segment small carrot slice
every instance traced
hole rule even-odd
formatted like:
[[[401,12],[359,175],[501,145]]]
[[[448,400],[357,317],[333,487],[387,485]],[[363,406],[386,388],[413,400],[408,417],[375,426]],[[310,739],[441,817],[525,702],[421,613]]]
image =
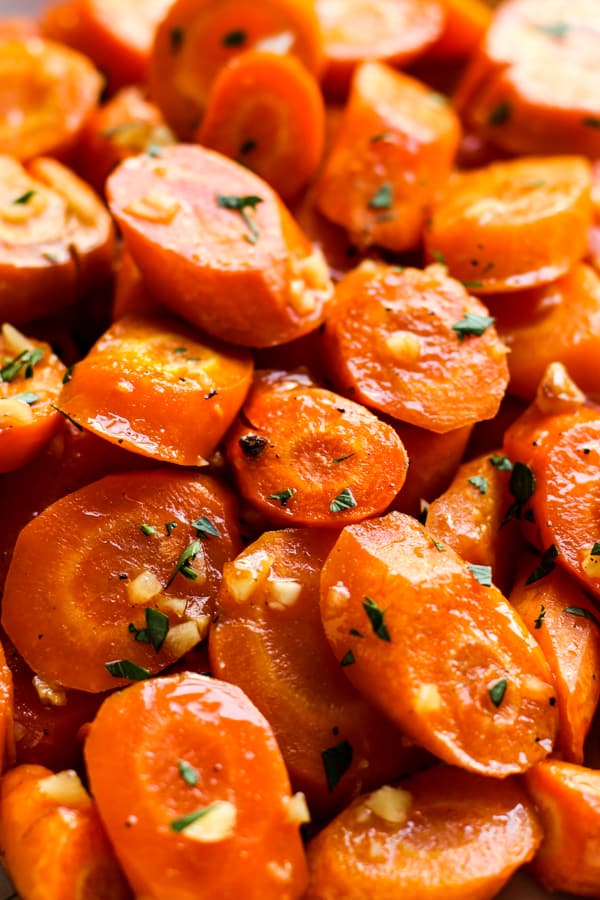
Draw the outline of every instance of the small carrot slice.
[[[102,900],[109,897],[115,900],[129,900],[131,893],[120,870],[112,848],[105,834],[94,803],[74,770],[68,770],[55,774],[45,767],[34,765],[21,765],[7,773],[0,783],[0,840],[4,863],[20,895],[31,900],[59,900],[62,896],[77,900]]]
[[[207,332],[232,343],[258,347],[287,342],[318,327],[333,290],[322,254],[310,245],[270,187],[247,169],[216,153],[197,146],[179,145],[163,148],[160,157],[141,156],[122,162],[106,183],[111,208],[124,233],[128,247],[145,280],[164,305]]]
[[[341,126],[317,183],[317,201],[320,211],[334,222],[344,227],[358,246],[378,245],[394,251],[414,249],[418,245],[427,210],[447,181],[460,138],[460,125],[455,114],[441,96],[419,81],[380,63],[364,63],[357,70],[353,79],[351,93]]]
[[[312,176],[321,160],[324,146],[324,105],[318,82],[295,56],[256,51],[248,51],[232,58],[220,71],[211,87],[204,116],[195,137],[199,143],[243,163],[265,180],[287,201],[295,198]]]
[[[552,676],[541,651],[505,598],[491,584],[489,569],[469,566],[452,550],[440,544],[413,518],[394,512],[383,518],[345,527],[327,560],[321,576],[321,609],[326,635],[339,660],[351,649],[356,663],[343,670],[354,685],[415,741],[445,761],[495,778],[525,770],[550,752],[558,725]]]
[[[444,433],[494,416],[498,409],[508,381],[506,349],[497,336],[487,309],[457,282],[448,277],[443,267],[434,264],[425,270],[405,269],[367,261],[344,277],[337,286],[335,297],[327,316],[325,336],[330,374],[338,388],[364,403],[400,420],[435,432]]]
[[[441,0],[446,14],[444,28],[440,37],[428,51],[428,59],[453,60],[471,56],[476,51],[488,28],[492,21],[492,12],[489,4],[480,0]]]
[[[494,163],[484,168],[455,175],[424,231],[425,245],[430,258],[444,259],[452,276],[460,280],[476,294],[521,290],[555,281],[584,256],[587,246],[588,229],[591,223],[591,168],[583,157],[560,157],[533,157]]]
[[[243,897],[249,900],[295,900],[302,895],[306,882],[306,865],[298,828],[299,820],[290,793],[288,776],[269,724],[238,687],[213,679],[187,673],[152,680],[113,695],[104,703],[89,732],[85,752],[91,786],[108,833],[136,896],[180,899],[203,893],[213,897]]]
[[[318,75],[322,60],[321,34],[312,0],[261,0],[260,4],[247,0],[176,0],[158,28],[153,48],[150,69],[150,93],[179,137],[190,140],[196,130],[208,102],[210,88],[216,75],[231,58],[247,50],[269,50],[282,54],[291,53],[299,58],[311,73]]]
[[[442,33],[444,22],[444,12],[442,4],[436,0],[374,0],[367,2],[360,0],[349,0],[341,4],[336,0],[317,0],[316,6],[323,37],[326,62],[324,81],[328,93],[343,95],[347,90],[353,71],[365,59],[387,62],[402,66],[406,66],[425,51]]]
[[[27,663],[44,680],[66,687],[94,692],[110,689],[157,672],[179,658],[206,635],[224,562],[237,555],[239,544],[233,499],[227,490],[211,477],[168,469],[109,476],[64,497],[50,506],[20,532],[6,579],[3,601],[3,627]],[[42,545],[53,561],[52,569],[31,581],[31,560]]]
[[[75,366],[58,399],[59,408],[79,425],[124,448],[165,462],[195,466],[205,464],[239,411],[252,381],[252,359],[247,351],[229,348],[195,334],[175,320],[145,316],[130,316],[120,319],[105,332],[84,359]]]
[[[495,895],[518,867],[532,858],[543,836],[531,801],[515,779],[496,781],[452,767],[443,766],[418,774],[396,786],[386,785],[373,793],[358,798],[308,845],[310,880],[306,900],[332,900],[343,897],[352,900],[369,897],[388,900],[487,900]]]
[[[332,392],[306,383],[307,379],[274,373],[257,379],[238,421],[230,431],[225,448],[241,494],[270,520],[280,524],[315,525],[341,528],[345,523],[360,521],[385,509],[403,484],[408,464],[404,447],[392,428],[379,420],[363,407]]]

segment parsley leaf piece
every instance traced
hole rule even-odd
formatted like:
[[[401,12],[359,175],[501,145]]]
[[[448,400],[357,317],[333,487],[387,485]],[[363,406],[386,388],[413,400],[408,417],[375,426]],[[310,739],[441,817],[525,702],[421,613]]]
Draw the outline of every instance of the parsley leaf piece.
[[[171,53],[175,54],[179,52],[183,44],[185,36],[185,31],[181,26],[176,26],[169,31],[169,40]]]
[[[256,140],[252,139],[247,139],[241,144],[239,151],[240,155],[245,155],[251,152],[256,149],[258,145]]]
[[[25,205],[32,199],[36,192],[36,191],[32,189],[25,192],[12,201],[13,204],[21,205]]]
[[[33,367],[44,357],[44,350],[40,348],[30,350],[24,350],[11,360],[4,365],[0,370],[0,380],[6,382],[10,382],[25,368],[24,378],[31,378],[33,375]]]
[[[553,544],[542,553],[539,566],[535,568],[533,572],[528,577],[525,582],[526,587],[538,581],[550,573],[556,566],[555,560],[559,554],[557,547]]]
[[[248,214],[247,208],[255,210],[260,203],[264,202],[262,197],[251,195],[241,196],[216,194],[216,199],[217,205],[221,208],[237,212],[239,213],[250,233],[244,236],[249,243],[255,244],[260,236],[260,232]]]
[[[393,137],[392,133],[388,131],[383,131],[372,135],[369,139],[370,143],[386,142]]]
[[[391,638],[387,627],[384,620],[385,615],[385,611],[380,609],[371,597],[365,596],[362,605],[369,620],[373,631],[378,638],[384,641],[391,643]]]
[[[355,659],[354,654],[352,650],[348,650],[339,663],[341,667],[346,667],[355,663]]]
[[[236,29],[224,35],[222,41],[223,46],[228,47],[240,47],[247,41],[247,32],[242,29]]]
[[[353,628],[351,628],[348,633],[352,636],[360,638],[364,638],[363,634],[357,630]]]
[[[31,405],[40,400],[40,396],[32,392],[23,392],[16,395],[13,395],[13,399],[19,400],[29,405]]]
[[[504,698],[508,684],[506,679],[500,679],[488,688],[488,693],[491,701],[496,708],[498,708],[502,702]]]
[[[585,117],[582,121],[582,123],[585,127],[589,127],[595,129],[600,129],[600,118],[594,116]]]
[[[480,336],[490,327],[494,325],[495,319],[492,317],[479,314],[465,313],[463,319],[453,325],[452,330],[456,332],[461,341],[467,336],[471,335]]]
[[[533,27],[540,33],[552,38],[559,40],[564,39],[572,29],[572,25],[565,21],[557,21],[553,22],[535,24]]]
[[[488,458],[490,462],[494,467],[500,471],[512,471],[513,467],[512,463],[508,457],[503,455],[493,454]]]
[[[512,106],[510,102],[506,100],[504,100],[491,110],[488,116],[487,124],[493,126],[499,126],[504,124],[509,121],[512,113]]]
[[[190,825],[204,817],[216,807],[219,805],[219,801],[215,801],[207,806],[174,820],[170,824],[170,828],[176,832],[181,832]]]
[[[447,262],[445,256],[441,251],[435,249],[430,252],[435,261],[442,265],[447,266]]]
[[[116,678],[123,678],[135,681],[145,680],[151,676],[151,672],[147,669],[127,659],[122,659],[106,663],[105,666],[110,675]]]
[[[544,604],[542,601],[539,614],[534,621],[534,629],[541,629],[546,613],[546,609]]]
[[[83,426],[72,417],[65,411],[60,408],[54,404],[50,404],[52,408],[61,415],[69,422],[79,431],[83,431]]]
[[[469,565],[469,569],[471,573],[482,586],[488,587],[492,586],[492,570],[490,566],[482,565]]]
[[[487,494],[489,482],[484,476],[476,475],[468,479],[468,482],[472,485],[477,488],[479,492],[483,495]]]
[[[295,488],[286,488],[288,489],[268,495],[268,499],[279,501],[282,507],[285,507],[290,499],[291,499],[296,492]]]
[[[331,502],[329,506],[330,513],[337,513],[356,507],[357,505],[356,501],[350,489],[345,487]]]
[[[151,607],[145,609],[146,628],[138,629],[133,623],[129,623],[128,631],[133,634],[138,642],[151,644],[157,652],[161,649],[170,627],[168,617],[163,613]]]
[[[72,366],[68,367],[63,377],[62,382],[63,385],[68,383],[71,381],[74,368],[74,365],[70,365]]]
[[[536,482],[534,474],[531,468],[527,465],[518,461],[514,463],[509,482],[509,490],[515,501],[508,510],[501,524],[503,525],[513,518],[520,519],[522,512],[522,508],[529,500],[532,496],[535,490]]]
[[[480,281],[472,280],[465,280],[461,282],[464,287],[468,289],[474,289],[472,290],[483,288],[484,284]]]
[[[564,609],[565,613],[590,620],[600,628],[600,621],[596,615],[590,611],[586,609],[580,607],[574,606],[570,606]]]
[[[593,546],[590,552],[590,556],[600,556],[600,542],[596,541]]]
[[[335,458],[331,461],[335,464],[338,464],[351,458],[355,456],[357,454],[354,452],[347,454],[337,458]]]
[[[346,739],[337,744],[326,749],[321,752],[327,785],[330,792],[334,790],[347,770],[351,765],[353,757],[353,749],[351,744]]]
[[[370,209],[381,210],[381,209],[386,210],[391,208],[393,203],[393,187],[391,183],[385,181],[371,198],[368,204]]]
[[[445,545],[439,542],[433,537],[431,537],[432,542],[435,548],[438,552],[444,552],[446,549]]]
[[[191,580],[197,579],[197,574],[188,564],[194,560],[201,551],[200,541],[196,539],[187,546],[181,554],[173,571],[167,582],[166,589],[171,585],[178,573]]]
[[[197,537],[202,538],[211,536],[219,538],[221,537],[221,533],[219,531],[207,516],[202,516],[190,524],[195,529]]]
[[[177,522],[175,521],[170,521],[165,523],[165,529],[168,537],[170,537],[173,531],[177,526]]]
[[[190,764],[186,760],[179,759],[177,764],[179,773],[186,784],[193,787],[198,783],[199,777],[198,771]]]
[[[151,536],[156,534],[157,530],[155,527],[145,523],[140,525],[140,532],[146,536]]]

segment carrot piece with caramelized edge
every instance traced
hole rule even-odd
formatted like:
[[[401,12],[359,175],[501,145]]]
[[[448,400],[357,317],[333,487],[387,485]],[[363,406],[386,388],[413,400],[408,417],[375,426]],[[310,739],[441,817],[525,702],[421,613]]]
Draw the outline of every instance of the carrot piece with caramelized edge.
[[[297,826],[306,819],[302,796],[291,797],[288,776],[270,725],[237,686],[190,673],[155,679],[114,694],[105,701],[89,732],[85,752],[91,787],[109,836],[136,895],[158,900],[166,897],[176,900],[197,896],[199,884],[206,897],[243,897],[247,900],[297,900],[306,886],[306,862]]]
[[[477,49],[493,19],[489,4],[480,0],[441,0],[446,14],[444,29],[439,39],[428,51],[428,58],[439,60],[453,60],[471,56]]]
[[[551,751],[558,722],[552,675],[539,647],[498,589],[492,586],[489,568],[467,565],[454,551],[440,543],[414,519],[393,511],[387,517],[345,527],[324,566],[321,579],[321,609],[325,631],[338,660],[351,650],[356,662],[343,670],[353,684],[412,739],[447,762],[493,777],[524,771]]]
[[[253,360],[247,351],[223,346],[217,342],[195,334],[175,320],[139,315],[121,318],[104,333],[84,359],[75,365],[68,381],[62,388],[58,402],[60,409],[79,425],[124,448],[166,462],[193,466],[205,464],[240,409],[252,381]]]
[[[17,541],[5,583],[2,626],[30,667],[45,681],[75,689],[98,692],[151,676],[181,657],[206,636],[214,606],[223,564],[240,550],[233,496],[215,478],[169,469],[133,472],[107,477],[59,499],[23,528]],[[52,569],[31,581],[31,561],[43,546],[53,562]]]
[[[127,900],[132,896],[119,867],[98,815],[96,805],[83,786],[76,772],[72,769],[56,773],[44,767],[35,765],[21,765],[5,774],[0,783],[0,839],[3,861],[19,893],[28,900],[62,900],[66,897],[79,900]]]
[[[392,429],[363,407],[332,392],[315,386],[304,376],[287,376],[281,373],[268,373],[257,379],[239,419],[229,432],[226,449],[241,495],[276,524],[315,525],[341,528],[345,524],[362,520],[385,509],[400,489],[405,479],[408,462],[403,444]]]
[[[492,163],[483,168],[454,175],[425,229],[424,238],[429,258],[445,261],[452,276],[460,280],[475,294],[522,290],[551,282],[563,275],[585,255],[592,213],[591,200],[591,170],[588,162],[580,157],[533,157]]]
[[[324,143],[324,105],[319,85],[313,76],[295,56],[257,51],[249,51],[232,58],[217,75],[209,93],[206,110],[194,139],[201,144],[241,162],[264,179],[287,201],[295,198],[313,175],[322,158]]]
[[[317,184],[317,201],[320,211],[334,222],[344,227],[358,246],[378,245],[394,251],[411,250],[418,245],[427,210],[447,181],[460,138],[460,125],[455,114],[440,95],[413,78],[380,63],[364,63],[356,71],[349,100],[340,129]]]
[[[444,268],[435,264],[425,270],[403,269],[367,261],[344,277],[337,286],[334,300],[328,312],[325,331],[328,366],[333,381],[343,393],[351,393],[354,398],[395,418],[432,431],[444,433],[494,416],[498,409],[508,381],[506,350],[498,338],[487,309],[458,283],[448,277]]]
[[[124,161],[110,177],[106,185],[111,208],[122,229],[128,248],[144,279],[162,303],[187,320],[215,336],[234,343],[258,347],[284,343],[315,329],[323,319],[325,307],[333,292],[323,254],[310,245],[270,187],[251,172],[219,154],[191,144],[163,148],[159,157],[141,156]]]
[[[550,891],[563,890],[580,896],[597,897],[600,893],[600,858],[597,851],[600,825],[600,772],[570,763],[557,760],[547,760],[532,768],[525,776],[525,784],[535,804],[544,832],[544,838],[537,854],[530,867],[537,879]]]
[[[308,845],[309,885],[305,900],[361,900],[372,897],[384,900],[487,900],[496,894],[519,866],[532,858],[542,836],[533,805],[516,779],[493,780],[452,767],[442,766],[418,774],[396,786],[386,785],[371,794],[360,796]]]
[[[218,602],[218,617],[210,633],[209,647],[213,675],[240,686],[271,723],[294,787],[305,794],[311,811],[323,818],[340,811],[358,792],[379,786],[384,780],[407,774],[427,761],[425,753],[407,744],[401,733],[357,693],[343,673],[343,667],[354,664],[351,653],[340,664],[334,657],[324,635],[319,612],[319,578],[322,565],[338,534],[314,529],[287,529],[265,533],[225,567]]]
[[[263,0],[258,4],[252,0],[175,0],[157,30],[150,63],[150,93],[179,137],[186,140],[192,137],[198,126],[208,102],[210,89],[216,75],[234,56],[249,50],[262,50],[297,56],[311,73],[318,75],[322,65],[322,42],[313,0]]]

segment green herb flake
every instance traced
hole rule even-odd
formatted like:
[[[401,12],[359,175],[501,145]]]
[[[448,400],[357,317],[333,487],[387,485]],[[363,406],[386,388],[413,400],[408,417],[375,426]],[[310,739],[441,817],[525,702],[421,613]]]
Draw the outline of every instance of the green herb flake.
[[[217,194],[216,199],[217,205],[221,208],[233,211],[238,212],[243,220],[249,233],[243,236],[250,244],[256,244],[260,234],[259,230],[248,214],[247,209],[255,210],[260,203],[264,202],[263,198],[253,195],[238,196],[234,195],[225,195]]]
[[[190,764],[187,761],[180,759],[177,764],[179,773],[184,782],[193,788],[198,782],[199,778],[199,772]]]
[[[508,457],[504,455],[493,454],[492,456],[488,457],[489,461],[494,467],[500,471],[512,471],[513,467],[512,463]]]
[[[369,139],[370,143],[378,143],[382,142],[386,143],[390,141],[394,136],[391,132],[387,131],[383,131],[372,135]]]
[[[134,681],[139,681],[147,679],[151,676],[151,672],[147,669],[127,659],[122,659],[106,663],[105,666],[110,675],[116,678],[123,678]]]
[[[350,635],[358,638],[364,638],[364,635],[359,631],[356,629],[352,628],[348,631]]]
[[[370,596],[365,596],[362,605],[369,620],[374,634],[381,640],[391,643],[391,638],[387,627],[384,620],[385,615],[385,611],[380,609],[374,600]]]
[[[197,579],[197,573],[193,570],[189,564],[193,562],[196,557],[201,551],[201,545],[199,540],[194,540],[186,547],[180,556],[174,569],[166,584],[166,589],[170,586],[179,572],[185,577],[191,580]]]
[[[596,541],[598,542],[595,542],[590,552],[590,556],[600,556],[600,542]]]
[[[600,118],[594,116],[585,117],[582,121],[582,124],[587,127],[600,130]]]
[[[209,813],[216,807],[220,805],[220,801],[215,801],[207,806],[174,820],[170,824],[170,828],[176,832],[182,832],[189,826],[206,816]]]
[[[370,209],[379,210],[387,210],[391,208],[393,203],[393,187],[391,183],[385,181],[371,198],[368,204]]]
[[[535,24],[533,26],[536,31],[544,35],[560,41],[565,38],[572,29],[572,25],[565,21],[556,21],[552,22]]]
[[[534,628],[538,630],[541,629],[546,613],[546,609],[544,603],[541,603],[540,612],[534,621]]]
[[[460,283],[467,289],[475,290],[483,288],[484,286],[483,282],[475,280],[464,280]]]
[[[326,749],[321,752],[327,785],[330,792],[335,789],[343,776],[350,767],[352,763],[353,755],[353,749],[351,744],[346,739],[337,744]]]
[[[432,258],[440,264],[447,267],[447,263],[446,259],[444,255],[441,251],[435,249],[431,251]]]
[[[291,499],[297,491],[293,488],[287,488],[285,490],[268,495],[268,499],[278,501],[282,507],[285,507],[290,499]]]
[[[163,148],[159,145],[151,141],[146,148],[146,153],[149,157],[154,158],[159,158],[163,156]]]
[[[186,353],[188,348],[184,346],[178,346],[174,348],[172,352],[175,354],[179,355],[184,354]]]
[[[36,191],[32,189],[25,192],[12,201],[15,205],[25,205],[33,198],[36,193]]]
[[[31,350],[25,350],[21,352],[15,357],[7,362],[0,370],[0,379],[4,382],[12,382],[15,377],[24,369],[24,378],[32,378],[34,366],[44,357],[44,350],[39,348]]]
[[[169,31],[169,41],[171,53],[176,54],[182,49],[185,36],[185,32],[182,27],[176,26]]]
[[[351,458],[355,456],[357,454],[354,452],[347,454],[337,458],[335,458],[331,461],[335,464],[338,464]]]
[[[79,423],[71,416],[65,411],[60,408],[54,404],[51,404],[51,407],[62,416],[79,431],[83,431],[83,426]]]
[[[246,155],[255,150],[258,146],[256,140],[252,139],[247,139],[241,144],[239,152],[241,156]]]
[[[170,627],[168,616],[154,608],[149,607],[145,609],[146,628],[138,629],[131,622],[128,627],[129,632],[135,635],[135,640],[139,642],[151,644],[156,652],[160,651]]]
[[[584,618],[592,622],[600,628],[600,621],[596,615],[587,609],[575,606],[570,606],[564,609],[565,613],[579,617]]]
[[[489,484],[487,479],[484,476],[476,475],[469,478],[468,482],[476,488],[483,495],[487,494]]]
[[[70,365],[72,366],[68,367],[63,377],[62,382],[63,385],[67,384],[71,381],[74,369],[74,365]]]
[[[157,529],[153,526],[144,523],[140,525],[140,532],[146,536],[151,536],[157,534]]]
[[[175,521],[170,521],[165,523],[165,530],[167,534],[168,537],[170,537],[172,533],[177,527],[177,522]]]
[[[221,534],[217,528],[207,516],[202,516],[190,524],[196,531],[196,536],[200,538],[215,537],[220,538]]]
[[[348,650],[340,662],[340,667],[346,667],[355,664],[355,659],[354,654],[352,650]]]
[[[33,404],[40,400],[40,396],[32,392],[24,392],[16,395],[13,395],[13,399],[16,399],[29,405]]]
[[[247,32],[242,29],[237,29],[225,34],[222,39],[223,46],[231,48],[243,46],[246,42],[247,38]]]
[[[508,510],[501,524],[503,525],[513,518],[519,519],[521,518],[523,506],[530,500],[535,491],[536,483],[535,477],[531,468],[527,465],[518,461],[514,463],[509,482],[509,490],[515,501]]]
[[[439,542],[433,537],[431,537],[431,538],[433,545],[438,552],[444,552],[446,549],[445,545]]]
[[[356,507],[357,503],[350,489],[345,487],[331,502],[329,506],[329,511],[332,513],[338,513]]]
[[[499,126],[508,122],[512,114],[512,106],[510,102],[506,100],[503,100],[494,107],[489,113],[487,121],[488,125],[493,126]]]
[[[475,565],[475,564],[468,567],[471,573],[479,583],[483,586],[489,587],[492,586],[492,569],[490,566],[482,565]]]
[[[500,679],[488,688],[489,697],[493,705],[497,708],[501,705],[505,695],[508,683],[506,679]]]
[[[453,325],[452,330],[457,334],[460,342],[467,336],[481,336],[490,327],[494,325],[495,321],[493,317],[479,314],[465,313],[463,319]]]
[[[544,551],[541,556],[540,563],[528,577],[525,582],[526,587],[540,580],[553,571],[556,565],[555,561],[559,554],[557,547],[552,545]]]

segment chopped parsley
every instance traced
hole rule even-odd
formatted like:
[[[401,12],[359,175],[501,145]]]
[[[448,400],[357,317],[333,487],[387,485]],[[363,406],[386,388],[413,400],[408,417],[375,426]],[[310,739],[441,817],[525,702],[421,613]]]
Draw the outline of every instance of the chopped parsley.
[[[295,488],[287,488],[285,490],[268,495],[267,499],[274,500],[280,502],[281,506],[285,507],[290,499],[291,499],[296,492]]]
[[[251,458],[256,458],[261,455],[268,445],[269,441],[264,436],[253,434],[242,435],[238,442],[244,456]]]
[[[355,664],[355,659],[354,654],[352,650],[348,650],[341,660],[339,666],[344,667]]]
[[[369,139],[371,143],[388,142],[390,138],[393,138],[393,134],[388,131],[383,131],[372,135]]]
[[[380,609],[375,601],[370,596],[365,596],[362,605],[369,620],[374,634],[381,640],[391,643],[391,638],[387,627],[384,620],[385,616],[385,611]]]
[[[593,546],[590,552],[590,556],[600,556],[600,542],[596,541]]]
[[[196,531],[196,536],[200,538],[204,538],[210,536],[220,538],[221,534],[219,531],[207,516],[202,516],[190,524]]]
[[[351,628],[348,633],[352,636],[360,638],[364,638],[364,635],[359,631],[357,629]]]
[[[246,155],[251,152],[257,148],[257,142],[253,139],[248,139],[244,141],[240,147],[240,155]]]
[[[337,513],[356,507],[357,505],[356,501],[350,489],[345,487],[331,502],[329,506],[329,511],[332,513]]]
[[[222,39],[223,46],[232,48],[243,46],[247,39],[247,32],[241,29],[237,29],[225,34]]]
[[[495,321],[493,317],[479,314],[465,313],[463,319],[453,325],[452,330],[457,333],[459,340],[462,341],[465,337],[470,335],[481,336],[490,327],[494,325]]]
[[[525,582],[526,587],[538,581],[550,573],[556,566],[555,560],[559,554],[557,547],[553,544],[543,552],[539,564],[528,577]]]
[[[175,54],[178,53],[183,45],[185,34],[183,27],[176,26],[169,31],[169,40],[171,53]]]
[[[469,478],[468,481],[470,484],[477,488],[479,492],[483,495],[487,494],[489,484],[487,479],[484,476],[476,475]]]
[[[353,452],[348,454],[347,454],[337,458],[335,458],[331,461],[335,464],[338,464],[351,458],[357,454]]]
[[[483,288],[484,284],[480,281],[472,280],[464,280],[460,283],[466,288],[475,290],[478,289]]]
[[[495,126],[499,126],[508,122],[512,114],[512,106],[510,102],[506,100],[503,100],[494,107],[489,113],[487,121],[488,125]]]
[[[197,579],[197,573],[192,569],[190,565],[201,551],[200,541],[196,539],[189,544],[181,554],[173,571],[166,584],[167,589],[174,580],[178,573],[191,580]]]
[[[500,679],[488,688],[488,694],[493,705],[497,708],[500,706],[504,698],[508,684],[506,679]]]
[[[264,202],[262,197],[251,195],[241,196],[216,194],[216,199],[217,205],[221,208],[237,212],[239,213],[245,224],[248,229],[248,234],[243,236],[250,244],[256,244],[260,234],[259,230],[248,214],[247,209],[255,210],[260,203]]]
[[[74,365],[70,365],[72,366],[68,367],[64,375],[62,381],[63,386],[71,381],[74,368]]]
[[[430,252],[435,261],[442,265],[447,266],[446,258],[442,252],[436,249],[435,249]]]
[[[145,523],[140,525],[140,532],[146,536],[151,536],[156,534],[157,530],[155,527]]]
[[[110,675],[116,678],[123,678],[135,681],[145,680],[151,676],[151,672],[147,669],[127,659],[122,659],[106,663],[105,666]]]
[[[186,828],[194,823],[204,817],[216,807],[219,806],[220,801],[215,801],[207,806],[196,811],[176,819],[170,823],[170,828],[176,832],[182,832]]]
[[[346,739],[337,744],[326,749],[321,752],[327,785],[330,792],[334,790],[347,770],[351,765],[353,757],[353,749],[351,744]]]
[[[544,604],[542,601],[539,614],[534,621],[534,628],[539,630],[542,626],[546,613],[546,609]]]
[[[31,350],[23,350],[15,357],[7,362],[0,370],[0,379],[4,382],[10,382],[24,369],[24,378],[32,378],[34,366],[44,357],[44,350],[40,348]]]
[[[557,40],[561,40],[567,36],[572,29],[572,25],[565,21],[557,21],[553,22],[535,24],[533,27],[540,33]]]
[[[193,787],[198,783],[199,777],[198,771],[190,764],[187,761],[180,759],[177,764],[179,773],[186,784]]]
[[[23,392],[16,395],[13,395],[13,399],[19,400],[27,404],[27,405],[31,405],[40,400],[40,396],[32,392]]]
[[[170,537],[173,531],[177,526],[177,522],[175,521],[170,521],[165,523],[165,529],[168,537]]]
[[[512,463],[508,457],[504,455],[494,454],[488,458],[490,463],[497,469],[500,471],[512,471],[513,467]]]
[[[446,550],[446,548],[443,544],[439,542],[433,537],[431,537],[432,542],[435,548],[438,552],[442,552]]]
[[[596,129],[600,129],[600,118],[594,116],[585,117],[582,121],[582,124],[586,127]]]
[[[518,461],[514,463],[509,482],[509,490],[515,501],[509,508],[502,522],[504,524],[514,518],[520,519],[523,507],[530,499],[535,491],[536,483],[535,477],[531,468],[527,465]]]
[[[391,208],[393,203],[393,187],[391,183],[385,181],[371,198],[368,205],[370,209],[379,210],[387,210]]]
[[[565,613],[590,620],[600,628],[600,621],[596,615],[587,609],[575,606],[570,606],[564,609]]]
[[[136,641],[144,643],[150,643],[157,653],[160,650],[169,631],[169,620],[167,615],[152,607],[147,607],[145,611],[146,627],[142,629],[138,629],[130,622],[128,629],[130,633],[134,634]]]
[[[473,564],[468,566],[471,573],[479,583],[483,586],[489,587],[492,586],[492,569],[490,566]]]
[[[15,204],[20,205],[24,205],[28,203],[33,197],[36,193],[36,191],[32,189],[25,192],[12,201],[14,205]]]

